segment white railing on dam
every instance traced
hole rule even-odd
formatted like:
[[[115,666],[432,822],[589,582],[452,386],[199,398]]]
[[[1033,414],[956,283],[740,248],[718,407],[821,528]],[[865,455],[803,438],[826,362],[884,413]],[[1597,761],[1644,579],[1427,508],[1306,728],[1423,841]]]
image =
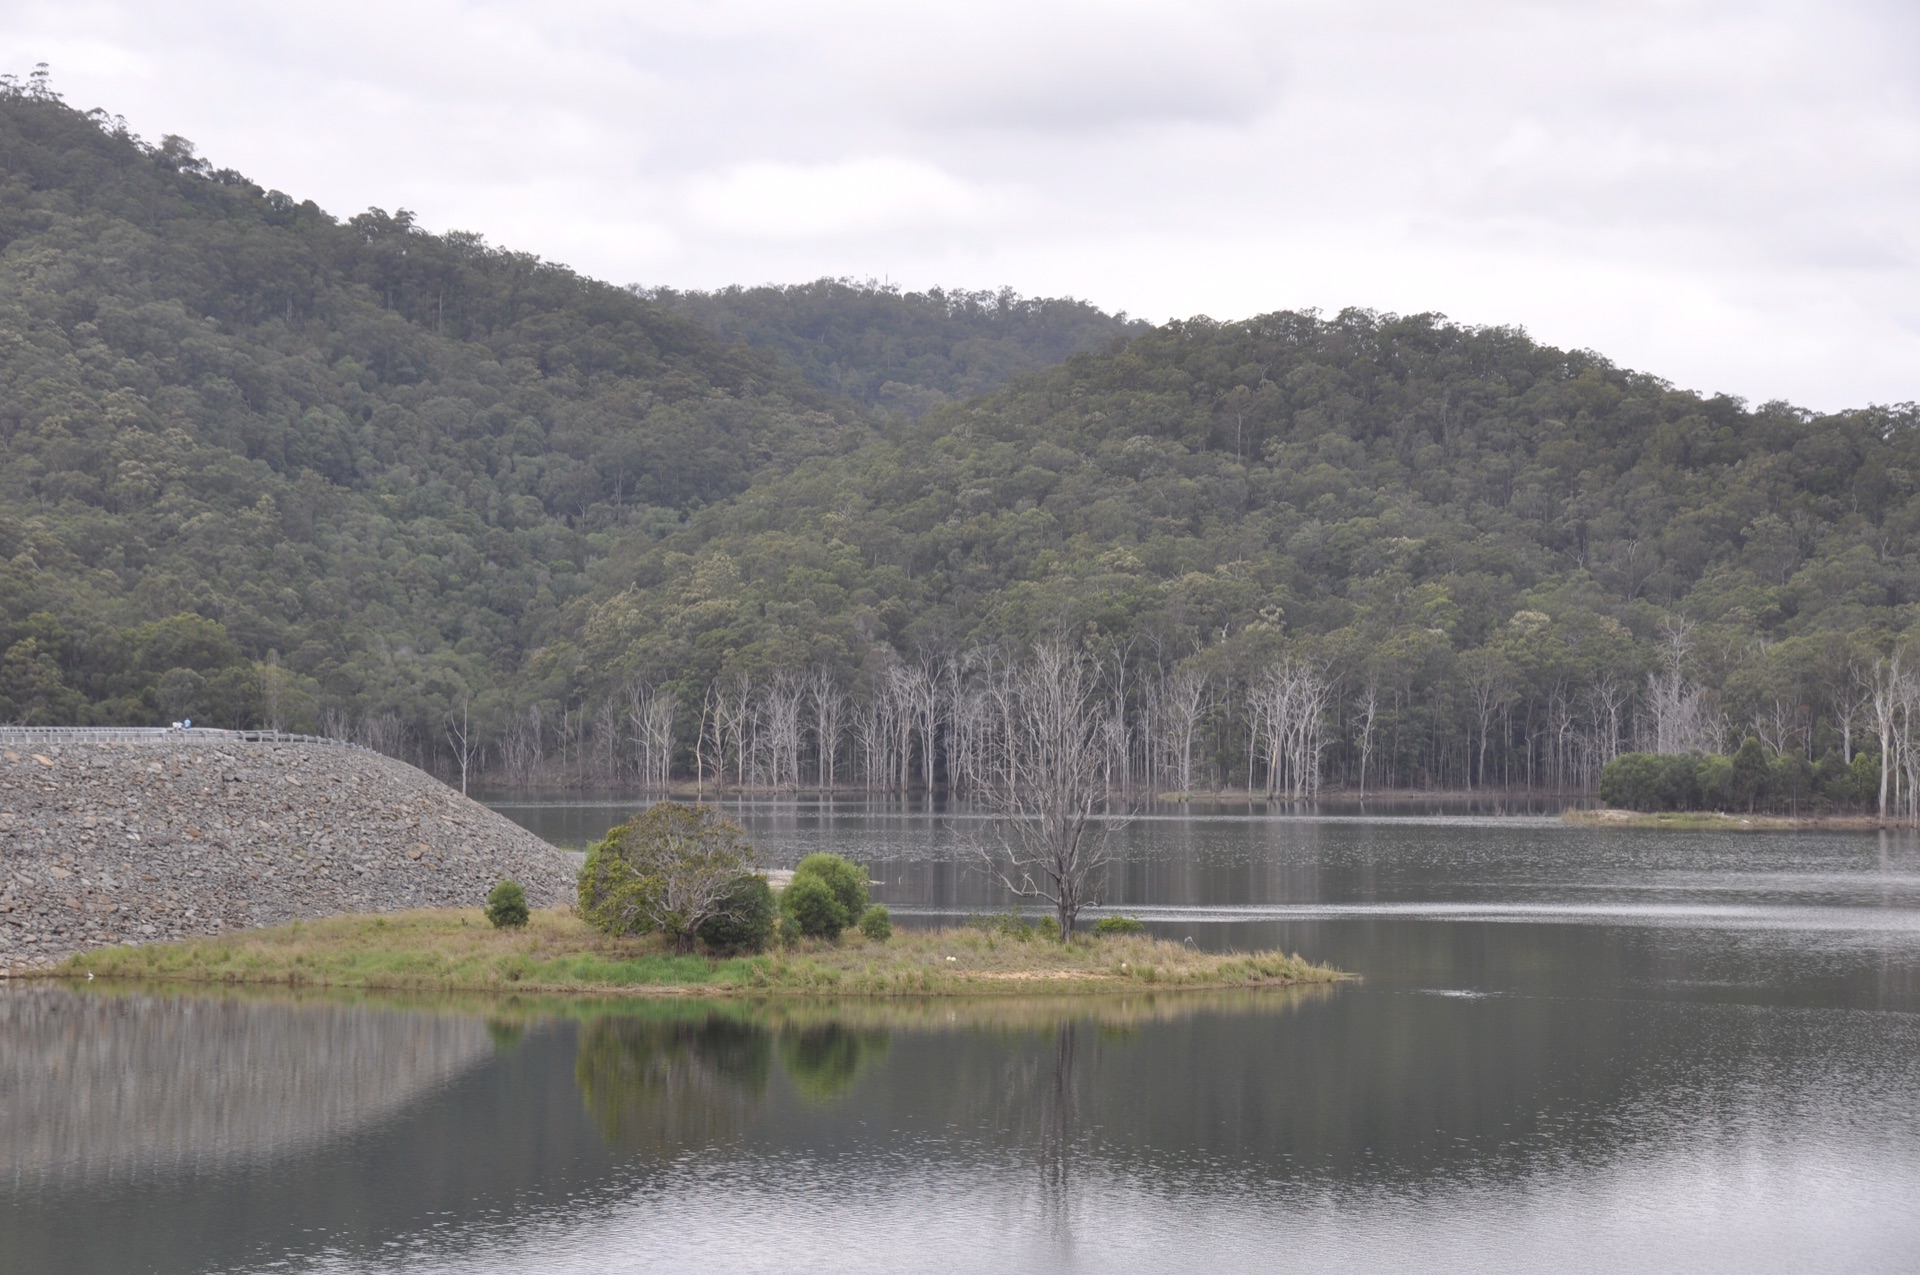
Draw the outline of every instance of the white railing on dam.
[[[39,743],[145,741],[276,743],[314,744],[357,749],[365,746],[327,737],[261,730],[232,730],[197,727],[178,729],[167,727],[116,727],[14,726],[0,725],[0,742],[31,746]]]

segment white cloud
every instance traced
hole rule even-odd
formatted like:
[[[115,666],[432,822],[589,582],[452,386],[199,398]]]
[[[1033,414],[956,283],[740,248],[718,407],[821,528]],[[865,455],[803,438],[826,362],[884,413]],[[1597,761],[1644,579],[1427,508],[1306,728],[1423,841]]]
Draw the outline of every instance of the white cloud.
[[[909,226],[947,227],[977,221],[996,201],[923,160],[875,156],[824,164],[750,163],[691,180],[687,208],[696,222],[753,239],[795,240],[866,234]]]
[[[1589,347],[1687,386],[1831,407],[1920,396],[1920,76],[1912,62],[1920,11],[1888,0],[1456,0],[980,0],[902,5],[895,0],[491,0],[339,0],[327,6],[264,6],[240,0],[17,0],[0,9],[0,47],[15,72],[44,57],[70,101],[123,113],[145,134],[184,133],[215,161],[345,214],[371,204],[412,207],[429,226],[467,228],[611,279],[688,287],[840,275],[1073,294],[1154,318],[1205,312],[1224,319],[1290,306],[1439,309],[1467,321],[1518,324],[1555,343]]]

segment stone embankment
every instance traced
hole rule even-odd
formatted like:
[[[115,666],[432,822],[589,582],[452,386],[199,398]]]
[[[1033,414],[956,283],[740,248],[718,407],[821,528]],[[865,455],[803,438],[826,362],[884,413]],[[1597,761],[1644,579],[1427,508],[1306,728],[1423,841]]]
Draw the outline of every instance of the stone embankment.
[[[212,934],[325,915],[437,906],[474,906],[502,878],[519,880],[536,906],[557,903],[571,896],[575,860],[413,767],[372,752],[327,744],[252,742],[182,736],[34,744],[0,741],[0,971],[43,967],[83,948]]]

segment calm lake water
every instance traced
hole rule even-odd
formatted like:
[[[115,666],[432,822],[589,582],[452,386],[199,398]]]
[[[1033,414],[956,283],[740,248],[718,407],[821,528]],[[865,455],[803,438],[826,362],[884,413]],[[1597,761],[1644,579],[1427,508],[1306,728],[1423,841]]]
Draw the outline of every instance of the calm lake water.
[[[503,1003],[188,996],[103,988],[0,992],[0,1272],[48,1271],[1058,1271],[1481,1270],[1909,1271],[1920,1268],[1920,846],[1910,835],[1629,833],[1565,828],[1548,818],[1306,818],[1204,810],[1136,820],[1120,834],[1107,899],[1166,935],[1210,948],[1280,945],[1363,974],[1361,981],[1299,994],[807,1005]],[[750,802],[735,810],[777,863],[826,847],[864,860],[902,924],[929,924],[1006,906],[975,865],[999,835],[992,819],[960,812]],[[559,843],[580,844],[633,808],[572,802],[500,808]]]

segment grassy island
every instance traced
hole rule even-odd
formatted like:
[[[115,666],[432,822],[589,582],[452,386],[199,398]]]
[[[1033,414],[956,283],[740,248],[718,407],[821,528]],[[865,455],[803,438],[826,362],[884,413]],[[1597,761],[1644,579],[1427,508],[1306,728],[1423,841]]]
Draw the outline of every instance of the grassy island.
[[[851,930],[836,942],[806,939],[761,955],[729,958],[673,954],[662,936],[610,939],[565,909],[535,911],[524,929],[495,929],[477,909],[432,909],[380,915],[349,915],[181,942],[101,949],[76,955],[51,971],[55,976],[408,991],[621,994],[924,996],[970,994],[1054,994],[1149,989],[1227,989],[1333,982],[1343,974],[1279,952],[1207,954],[1143,935],[1077,936],[1067,945],[1006,921],[929,931],[901,931],[880,943]]]
[[[1684,830],[1763,831],[1817,830],[1865,831],[1894,825],[1873,815],[1837,815],[1797,816],[1731,813],[1712,811],[1638,811],[1606,808],[1565,811],[1561,817],[1564,823],[1593,827],[1646,828]]]

